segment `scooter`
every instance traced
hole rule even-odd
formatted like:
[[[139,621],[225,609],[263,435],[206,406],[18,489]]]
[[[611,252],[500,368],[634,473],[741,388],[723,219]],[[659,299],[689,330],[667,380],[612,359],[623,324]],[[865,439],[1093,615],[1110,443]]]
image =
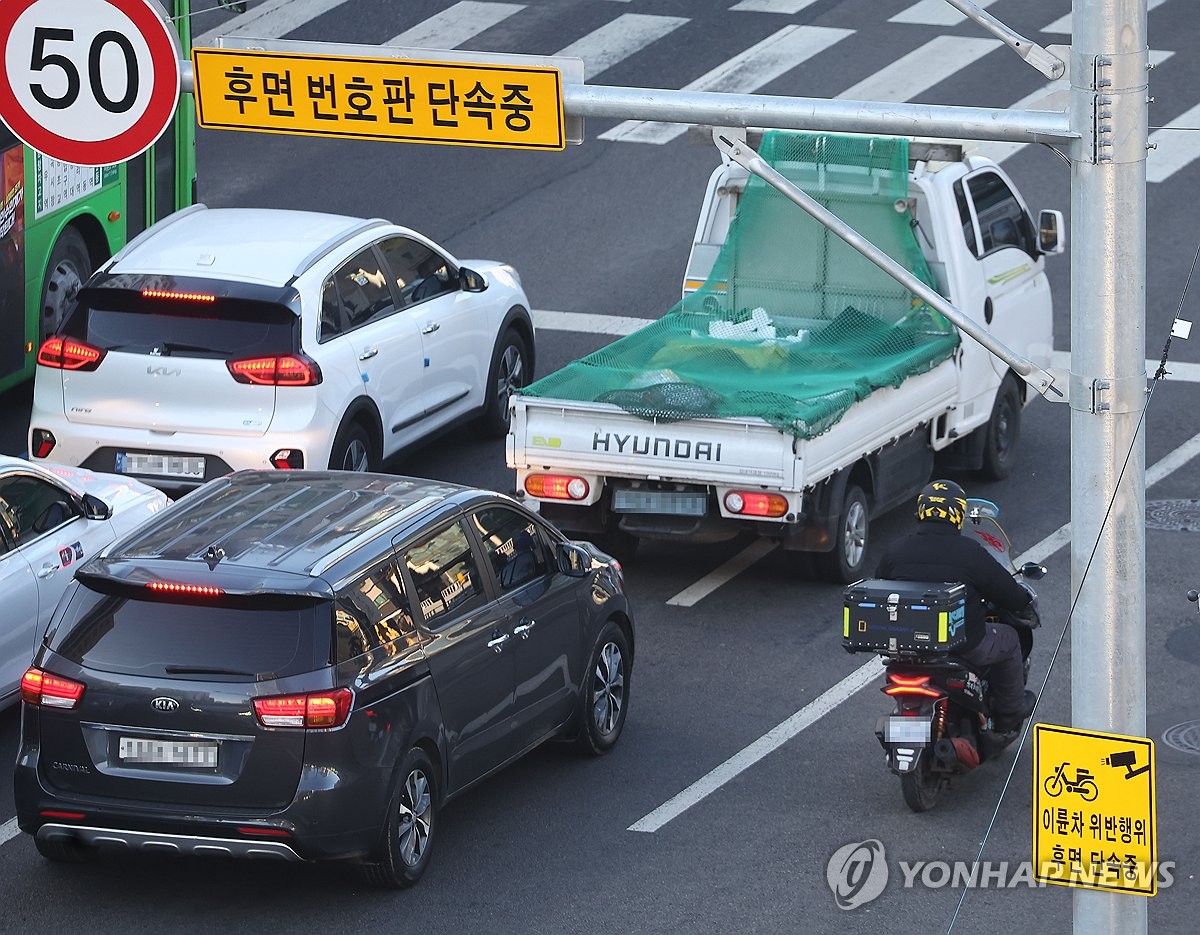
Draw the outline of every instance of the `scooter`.
[[[885,659],[886,682],[881,690],[896,702],[891,715],[879,718],[875,733],[885,751],[889,769],[900,777],[904,800],[914,812],[924,812],[934,807],[952,777],[964,773],[997,756],[1018,735],[994,731],[989,705],[988,680],[951,652],[931,650],[894,652],[877,650]],[[1019,579],[1038,580],[1046,574],[1045,567],[1031,561],[1016,569],[1010,555],[1010,540],[999,523],[1000,508],[990,500],[968,499],[967,517],[961,532],[974,536],[997,561]],[[1036,595],[1029,620],[1013,620],[1020,638],[1027,682],[1033,637],[1032,628],[1037,626]],[[989,613],[989,619],[1000,619],[1000,613]]]

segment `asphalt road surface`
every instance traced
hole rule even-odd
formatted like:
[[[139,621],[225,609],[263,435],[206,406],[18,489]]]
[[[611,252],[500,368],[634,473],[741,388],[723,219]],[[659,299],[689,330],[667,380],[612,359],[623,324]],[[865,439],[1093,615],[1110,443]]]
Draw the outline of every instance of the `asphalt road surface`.
[[[588,762],[554,748],[536,752],[447,808],[432,866],[415,891],[373,892],[345,867],[118,859],[78,867],[48,865],[6,820],[14,814],[8,766],[0,767],[0,930],[343,932],[805,932],[946,931],[963,890],[901,867],[920,861],[971,861],[989,824],[1016,750],[956,782],[933,813],[911,814],[871,732],[887,705],[866,659],[840,650],[841,589],[806,579],[789,557],[738,542],[710,546],[646,545],[626,572],[640,627],[630,715],[622,741],[610,757]],[[676,301],[702,191],[718,154],[668,127],[589,121],[584,145],[544,154],[202,131],[199,142],[200,195],[210,205],[302,207],[390,218],[424,231],[463,257],[497,257],[518,267],[537,312],[541,374],[611,340],[601,333],[565,330],[561,312],[654,318]],[[1028,106],[1051,90],[1041,76],[937,0],[722,0],[567,0],[526,4],[429,0],[251,0],[248,14],[197,13],[195,30],[295,39],[582,56],[590,83],[1003,106]],[[1200,619],[1183,594],[1200,583],[1200,506],[1199,340],[1172,344],[1176,375],[1157,386],[1147,417],[1147,659],[1149,736],[1157,742],[1158,854],[1174,864],[1170,882],[1148,906],[1152,932],[1194,932],[1200,840],[1194,793],[1200,774]],[[1041,683],[1070,609],[1069,411],[1039,400],[1025,411],[1019,467],[999,484],[961,478],[969,493],[998,501],[1017,552],[1045,562],[1051,573],[1039,585],[1043,619],[1031,677]],[[1200,182],[1200,133],[1162,130],[1149,161],[1147,347],[1154,358],[1165,341],[1196,246],[1195,192]],[[1031,853],[1031,765],[1027,741],[983,855],[996,869],[989,886],[970,891],[954,932],[1069,932],[1072,891],[1057,887],[997,888]],[[1200,77],[1194,13],[1188,0],[1151,0],[1152,126],[1200,126]],[[501,443],[480,441],[464,428],[389,465],[392,470],[512,490]],[[882,841],[891,875],[880,897],[849,912],[838,909],[825,876],[830,857],[846,844]],[[1069,167],[1048,148],[1009,146],[1004,163],[1032,208],[1069,208]],[[1066,42],[1068,0],[995,0],[989,11],[1042,43]],[[1070,724],[1069,634],[1048,681],[1036,720]],[[23,452],[29,393],[25,387],[0,398],[0,444],[7,453]],[[1069,352],[1069,270],[1066,256],[1048,261],[1056,302],[1056,349]],[[874,524],[871,552],[909,528],[912,519],[901,509]],[[10,762],[18,740],[16,711],[0,712],[0,762]]]

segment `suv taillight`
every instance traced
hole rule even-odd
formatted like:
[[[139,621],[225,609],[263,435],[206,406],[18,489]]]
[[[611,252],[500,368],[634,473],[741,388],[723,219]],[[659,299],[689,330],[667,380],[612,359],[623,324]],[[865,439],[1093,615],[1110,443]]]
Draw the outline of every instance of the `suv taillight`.
[[[234,379],[239,383],[261,385],[286,386],[305,386],[316,385],[322,382],[321,370],[315,361],[303,353],[296,354],[248,358],[227,361],[227,366]]]
[[[92,371],[97,369],[107,352],[76,339],[55,336],[47,339],[39,350],[36,362],[40,365],[60,369],[79,371]]]
[[[86,688],[84,684],[49,673],[32,666],[23,675],[20,687],[20,697],[23,702],[36,706],[59,708],[69,710],[77,706]]]
[[[340,727],[348,720],[353,700],[353,694],[349,689],[341,688],[335,690],[291,695],[256,698],[253,702],[256,715],[264,727],[290,728],[328,729]]]

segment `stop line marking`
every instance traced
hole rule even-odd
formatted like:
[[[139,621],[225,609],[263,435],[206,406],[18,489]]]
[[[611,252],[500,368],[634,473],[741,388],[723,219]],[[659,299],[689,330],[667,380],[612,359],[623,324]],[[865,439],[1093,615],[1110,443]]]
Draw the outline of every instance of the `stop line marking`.
[[[631,831],[654,833],[827,714],[871,683],[883,672],[882,659],[877,655],[778,725],[627,828]],[[1146,483],[1148,487],[1162,480],[1200,454],[1200,433],[1146,470]],[[1031,561],[1041,562],[1070,542],[1070,524],[1065,524],[1014,560],[1015,564]]]

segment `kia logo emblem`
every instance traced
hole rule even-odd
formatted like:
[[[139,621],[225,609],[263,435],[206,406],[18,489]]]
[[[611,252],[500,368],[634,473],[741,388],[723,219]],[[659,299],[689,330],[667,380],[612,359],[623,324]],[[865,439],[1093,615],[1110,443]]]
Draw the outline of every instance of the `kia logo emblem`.
[[[167,697],[156,697],[151,701],[151,705],[156,711],[165,712],[172,712],[178,709],[179,703],[175,699]]]

